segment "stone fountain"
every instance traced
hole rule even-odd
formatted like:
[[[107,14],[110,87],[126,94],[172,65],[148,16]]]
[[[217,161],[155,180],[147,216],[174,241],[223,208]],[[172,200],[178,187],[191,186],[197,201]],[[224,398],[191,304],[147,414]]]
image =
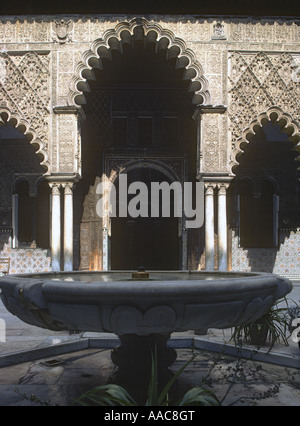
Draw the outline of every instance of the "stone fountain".
[[[260,273],[171,271],[147,272],[141,270],[133,273],[126,271],[96,272],[72,272],[48,273],[31,275],[7,276],[0,280],[1,297],[7,309],[22,320],[32,325],[57,331],[68,330],[114,333],[119,337],[122,345],[112,351],[112,361],[119,367],[116,376],[116,381],[131,391],[131,385],[140,393],[142,388],[147,388],[151,365],[151,355],[156,347],[158,362],[158,373],[161,386],[167,380],[170,374],[168,368],[176,359],[176,352],[167,347],[167,342],[173,332],[214,328],[224,329],[244,324],[257,319],[266,313],[277,300],[282,298],[293,289],[290,281],[274,274]]]

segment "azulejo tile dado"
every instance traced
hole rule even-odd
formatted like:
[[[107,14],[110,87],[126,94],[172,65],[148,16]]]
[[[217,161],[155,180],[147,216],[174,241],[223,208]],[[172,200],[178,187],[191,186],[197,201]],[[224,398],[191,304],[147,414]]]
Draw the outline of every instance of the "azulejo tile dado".
[[[246,249],[239,246],[239,239],[237,233],[233,232],[232,245],[232,270],[244,272],[256,271],[265,272],[272,272],[281,275],[300,275],[300,229],[294,231],[284,230],[280,230],[280,246],[277,248],[250,248]]]
[[[51,271],[51,258],[47,249],[33,248],[25,248],[13,249],[11,242],[11,236],[7,235],[0,234],[0,258],[10,258],[10,268],[9,273],[12,274],[38,273],[43,272],[47,272]],[[1,273],[1,267],[0,270]]]

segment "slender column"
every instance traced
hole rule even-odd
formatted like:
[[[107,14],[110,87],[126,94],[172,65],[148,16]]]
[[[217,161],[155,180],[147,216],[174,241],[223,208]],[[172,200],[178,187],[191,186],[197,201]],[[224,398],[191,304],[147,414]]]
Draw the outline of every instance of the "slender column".
[[[103,261],[102,270],[104,271],[108,271],[109,267],[109,261],[108,256],[109,252],[108,239],[108,230],[107,228],[103,228],[102,232],[103,244]]]
[[[214,184],[206,184],[205,187],[205,250],[206,266],[206,270],[214,270]]]
[[[13,235],[12,246],[14,249],[18,248],[18,194],[13,194],[12,197],[12,223]]]
[[[73,188],[73,182],[63,183],[62,185],[64,189],[64,271],[73,271]]]
[[[32,233],[31,242],[32,244],[36,244],[37,236],[37,210],[36,212],[37,206],[37,199],[36,195],[32,195],[34,196],[31,196],[32,204]]]
[[[219,261],[218,269],[221,271],[227,271],[227,223],[226,200],[226,194],[227,184],[220,184],[218,188],[218,263]]]
[[[51,245],[52,267],[52,271],[60,271],[61,269],[60,265],[61,251],[61,201],[60,184],[54,183],[50,183],[50,187],[52,188],[52,200],[51,207],[52,205],[51,218]]]

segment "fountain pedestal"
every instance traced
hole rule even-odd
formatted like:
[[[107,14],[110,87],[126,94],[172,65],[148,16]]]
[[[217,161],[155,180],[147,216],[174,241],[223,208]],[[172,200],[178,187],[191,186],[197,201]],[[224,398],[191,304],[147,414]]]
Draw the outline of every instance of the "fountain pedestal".
[[[158,392],[162,391],[167,382],[172,378],[172,374],[169,368],[176,360],[177,354],[175,350],[167,346],[167,342],[170,337],[170,334],[154,334],[146,336],[128,335],[119,336],[121,342],[120,346],[112,350],[111,357],[112,361],[118,368],[113,377],[114,382],[125,388],[139,404],[144,404],[147,398],[147,394],[152,370],[152,359],[157,358],[157,368]]]

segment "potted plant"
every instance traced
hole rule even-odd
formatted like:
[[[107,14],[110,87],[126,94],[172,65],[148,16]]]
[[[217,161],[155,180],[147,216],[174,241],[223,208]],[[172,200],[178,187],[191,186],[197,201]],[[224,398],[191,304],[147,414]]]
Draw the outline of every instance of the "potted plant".
[[[281,341],[288,347],[287,332],[289,329],[289,323],[287,319],[287,307],[280,307],[279,304],[284,301],[287,305],[286,299],[282,299],[272,306],[268,312],[260,318],[244,325],[235,327],[231,339],[235,341],[236,344],[240,344],[244,341],[254,345],[260,347],[267,343],[268,343],[271,350],[276,342],[277,343]]]

